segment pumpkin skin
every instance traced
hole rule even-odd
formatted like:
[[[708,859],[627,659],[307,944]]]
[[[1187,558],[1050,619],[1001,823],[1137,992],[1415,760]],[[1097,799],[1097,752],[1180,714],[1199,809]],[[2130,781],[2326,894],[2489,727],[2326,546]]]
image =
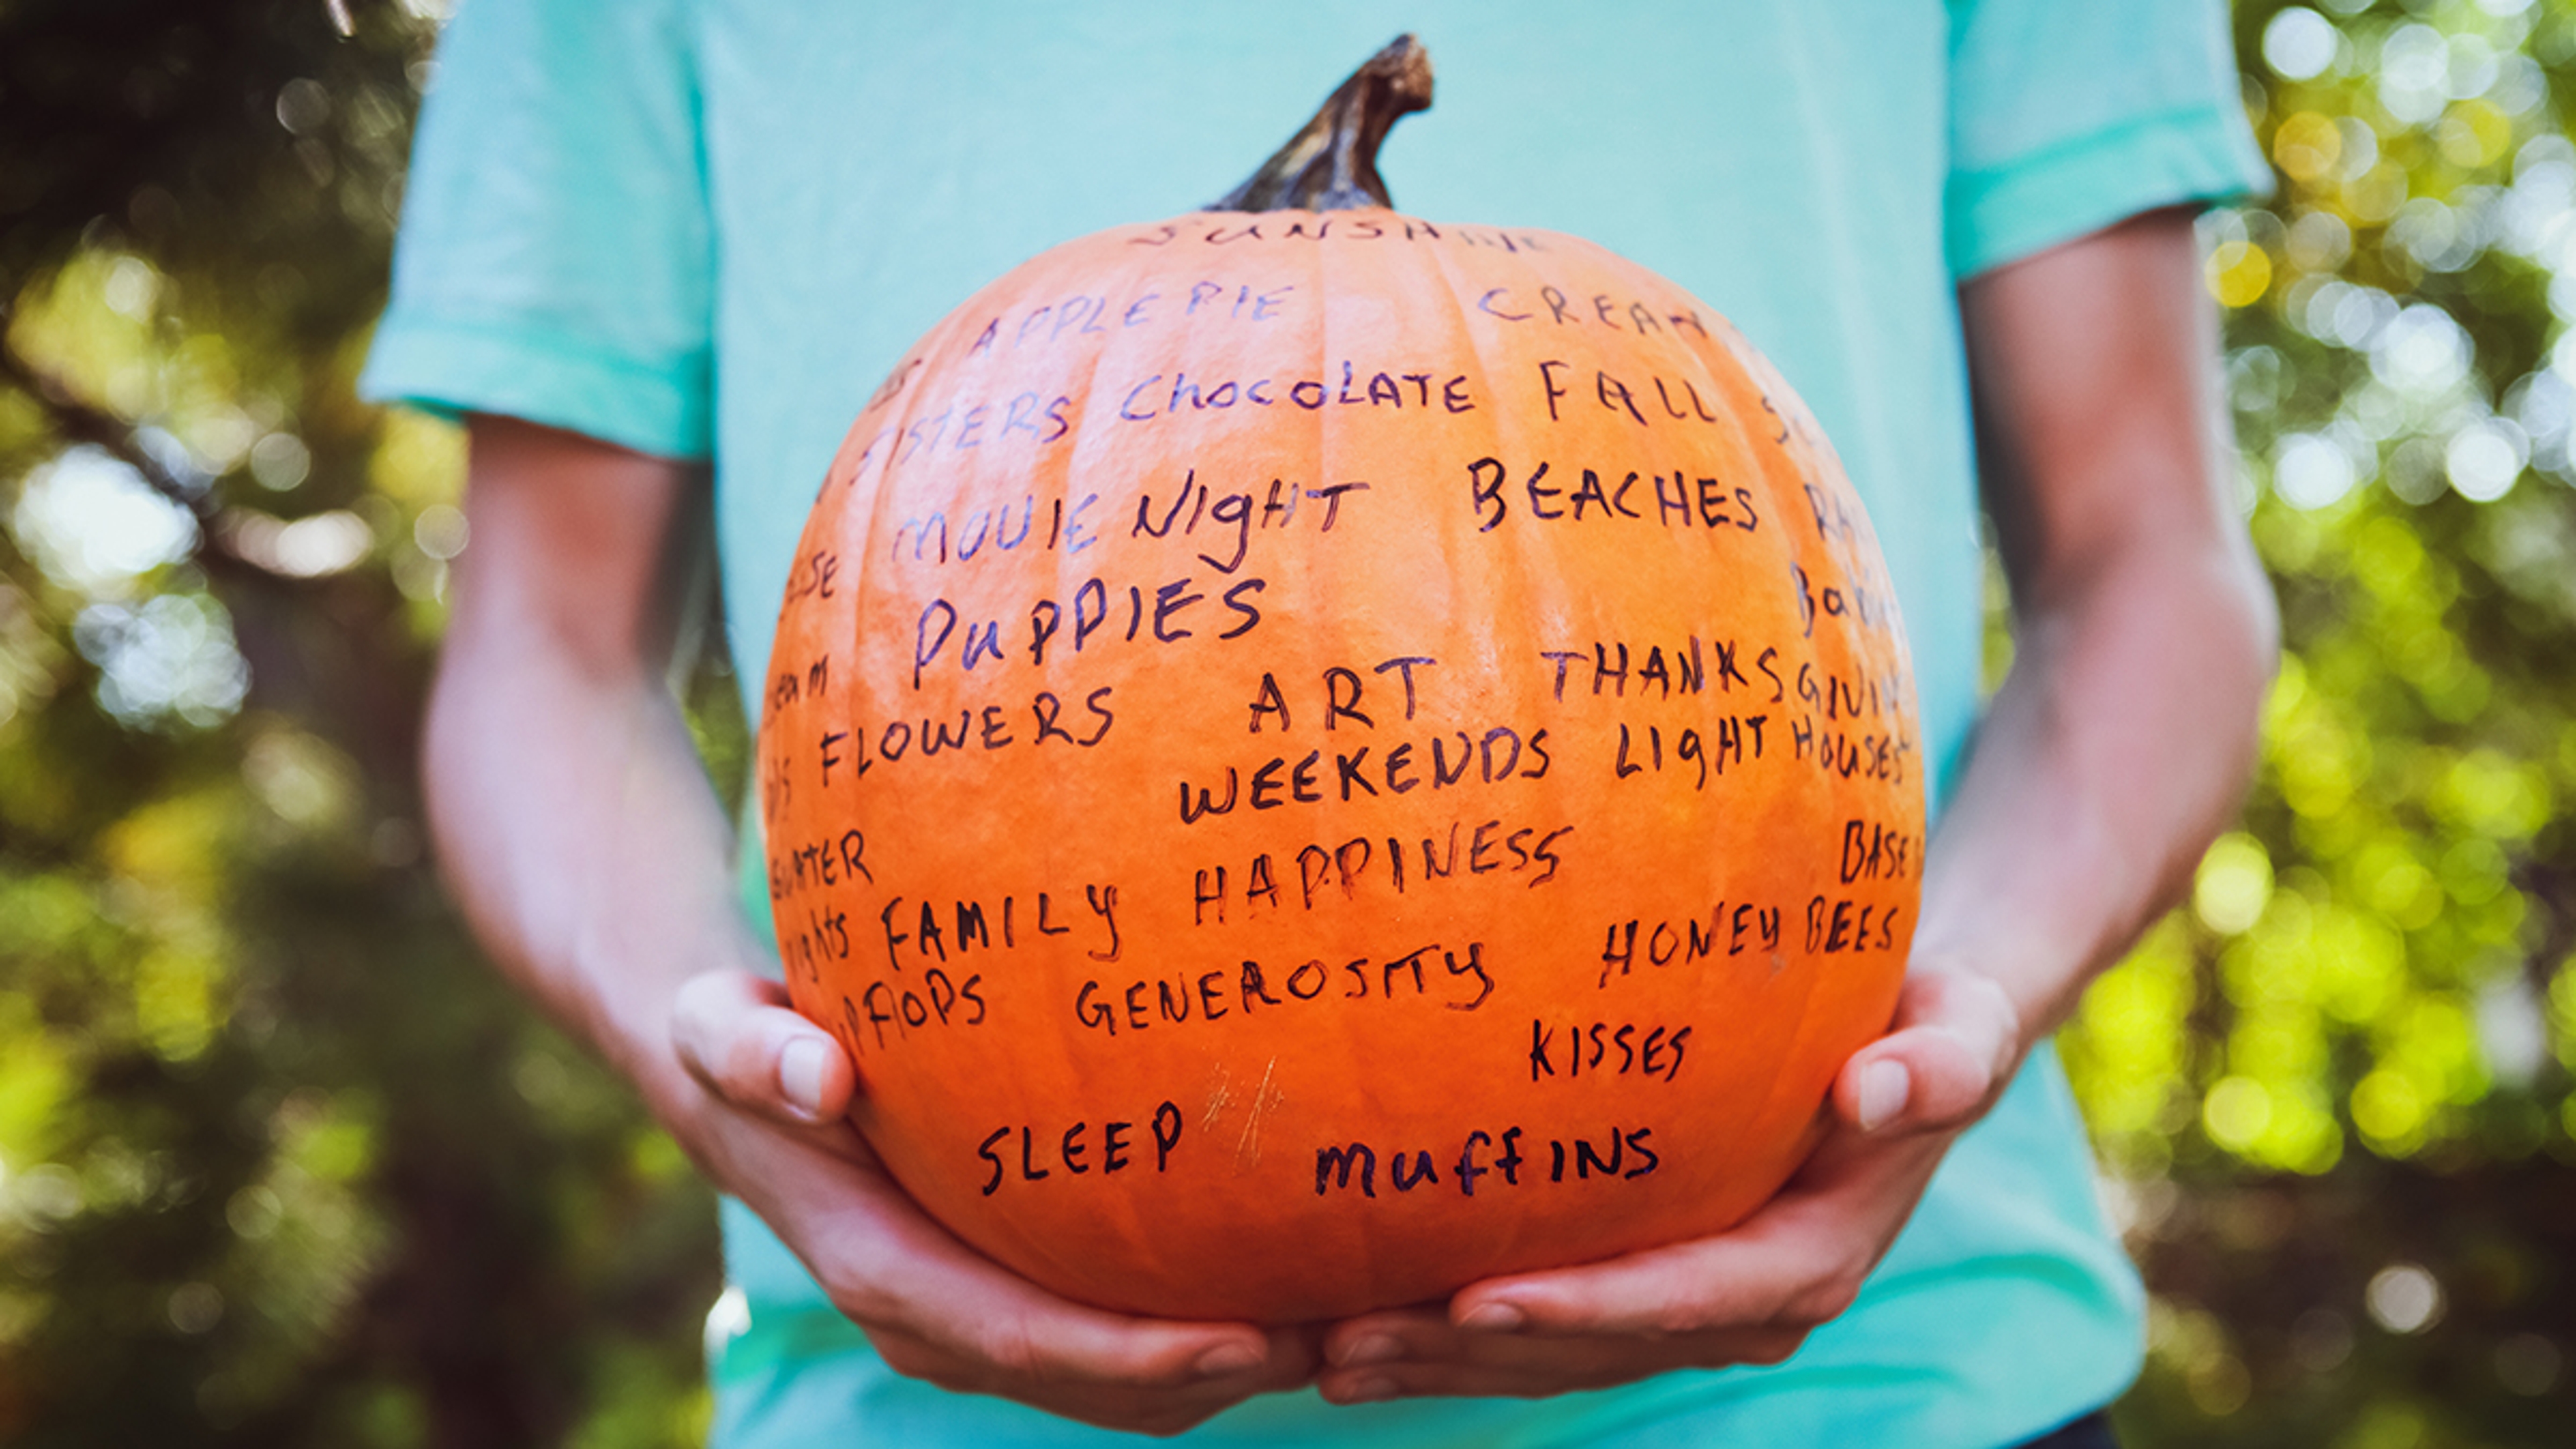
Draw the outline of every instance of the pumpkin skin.
[[[1477,1278],[1598,1259],[1722,1230],[1769,1198],[1810,1149],[1840,1063],[1888,1026],[1914,925],[1925,818],[1909,656],[1875,538],[1828,444],[1781,378],[1723,319],[1667,281],[1581,239],[1359,211],[1210,212],[1099,233],[1050,250],[984,289],[926,335],[861,411],[813,506],[776,635],[757,748],[771,897],[793,1002],[848,1050],[861,1082],[853,1119],[904,1189],[966,1242],[1047,1288],[1111,1310],[1289,1323],[1438,1298]]]

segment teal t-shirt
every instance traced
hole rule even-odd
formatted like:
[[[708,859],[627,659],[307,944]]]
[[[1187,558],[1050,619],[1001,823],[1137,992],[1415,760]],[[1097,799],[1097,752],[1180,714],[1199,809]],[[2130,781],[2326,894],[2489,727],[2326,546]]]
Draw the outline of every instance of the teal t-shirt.
[[[534,419],[651,453],[712,461],[728,630],[751,711],[805,507],[857,409],[908,344],[975,289],[1059,240],[1199,206],[1239,182],[1355,63],[1404,28],[1423,36],[1440,68],[1436,108],[1401,125],[1381,160],[1399,208],[1428,219],[1557,229],[1591,238],[1673,279],[1725,314],[1774,361],[1825,426],[1875,521],[1912,640],[1936,809],[1963,758],[1977,706],[1981,619],[1979,524],[1956,288],[1960,280],[2142,211],[2262,185],[2216,0],[1787,0],[1562,8],[1514,0],[1231,6],[790,5],[773,0],[468,0],[444,40],[415,155],[393,295],[364,383],[374,397]],[[1623,1389],[1542,1401],[1413,1402],[1334,1410],[1310,1393],[1254,1400],[1194,1432],[1208,1444],[1891,1444],[1978,1449],[2024,1439],[2116,1396],[2140,1361],[2142,1290],[2098,1212],[2084,1136],[2052,1054],[2039,1052],[1990,1118],[1962,1139],[1858,1304],[1779,1367],[1671,1374]],[[1084,1444],[1116,1438],[995,1399],[957,1396],[890,1373],[756,1218],[726,1204],[727,1261],[745,1309],[713,1352],[720,1444]]]

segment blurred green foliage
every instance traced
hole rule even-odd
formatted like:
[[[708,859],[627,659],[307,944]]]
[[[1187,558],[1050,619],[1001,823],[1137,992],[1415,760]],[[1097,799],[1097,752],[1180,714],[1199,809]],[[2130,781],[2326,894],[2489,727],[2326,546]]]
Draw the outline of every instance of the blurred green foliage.
[[[0,644],[0,1443],[31,1445],[670,1445],[703,1437],[698,1326],[718,1287],[710,1198],[607,1074],[527,1013],[475,954],[426,863],[412,757],[449,558],[463,546],[460,442],[448,428],[359,406],[351,384],[382,289],[411,117],[436,26],[430,5],[350,4],[346,36],[322,0],[23,0],[0,10]]]
[[[479,961],[426,866],[412,750],[450,560],[466,545],[453,431],[357,405],[350,386],[381,291],[410,115],[432,63],[436,0],[19,0],[0,15],[0,715],[0,1442],[29,1445],[694,1443],[706,1419],[694,1348],[717,1284],[709,1203],[679,1154],[600,1069],[527,1012]],[[2236,13],[2248,109],[2280,176],[2274,197],[2203,222],[2252,529],[2280,590],[2289,647],[2246,820],[2203,861],[2191,900],[2090,993],[2063,1046],[2102,1148],[2114,1208],[2155,1292],[2149,1374],[2119,1411],[2131,1443],[2393,1449],[2564,1444],[2576,1405],[2576,845],[2576,340],[2576,4],[2566,0],[2259,0]],[[692,682],[693,718],[719,781],[738,782],[742,740],[719,660]]]
[[[2226,390],[2242,452],[2241,495],[2281,600],[2288,654],[2267,707],[2261,773],[2243,822],[2202,861],[2191,901],[2091,992],[2063,1044],[2155,1298],[2150,1371],[2121,1414],[2137,1443],[2209,1445],[2458,1446],[2567,1444],[2576,1418],[2576,898],[2576,539],[2576,344],[2563,325],[2576,311],[2576,8],[2558,0],[2242,3],[2235,23],[2247,108],[2277,173],[2274,196],[2203,221],[2209,289],[2226,311]]]

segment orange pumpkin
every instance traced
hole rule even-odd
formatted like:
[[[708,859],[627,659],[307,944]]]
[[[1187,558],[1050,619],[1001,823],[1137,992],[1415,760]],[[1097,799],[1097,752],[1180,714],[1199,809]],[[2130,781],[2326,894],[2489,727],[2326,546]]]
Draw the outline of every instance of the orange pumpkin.
[[[855,1119],[905,1189],[970,1244],[1049,1288],[1108,1308],[1194,1318],[1301,1321],[1437,1297],[1481,1276],[1595,1259],[1722,1229],[1774,1193],[1810,1146],[1833,1073],[1888,1023],[1912,928],[1925,821],[1908,654],[1876,542],[1832,451],[1777,373],[1717,315],[1667,281],[1584,241],[1554,233],[1424,222],[1389,210],[1372,157],[1394,115],[1428,103],[1429,66],[1408,36],[1366,65],[1282,154],[1218,209],[1068,242],[989,285],[926,335],[861,411],[814,504],[777,632],[757,749],[772,901],[794,1001],[848,1049],[863,1085]]]

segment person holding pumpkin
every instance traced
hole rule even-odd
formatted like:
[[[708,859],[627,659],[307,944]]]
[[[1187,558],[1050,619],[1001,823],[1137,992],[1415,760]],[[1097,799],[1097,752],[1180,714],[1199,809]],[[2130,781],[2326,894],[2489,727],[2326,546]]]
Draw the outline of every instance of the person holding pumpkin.
[[[1397,193],[1428,216],[1549,226],[1604,242],[1712,301],[1778,364],[1826,425],[1875,518],[1912,636],[1937,817],[1910,971],[1893,1030],[1843,1068],[1822,1146],[1774,1201],[1732,1231],[1611,1261],[1472,1284],[1448,1302],[1305,1327],[1132,1319],[1057,1298],[970,1251],[912,1206],[841,1117],[856,1079],[836,1040],[783,1006],[754,885],[727,885],[734,844],[664,682],[684,618],[686,546],[712,508],[733,650],[752,710],[798,524],[841,430],[907,341],[969,289],[1051,242],[1214,195],[1394,23],[1357,3],[1219,14],[1196,8],[911,13],[688,0],[597,6],[469,0],[446,35],[418,146],[393,297],[366,379],[370,391],[471,419],[470,528],[426,741],[431,819],[450,880],[486,944],[533,996],[611,1060],[721,1189],[736,1314],[714,1358],[719,1443],[1089,1443],[1113,1431],[1186,1432],[1212,1443],[2089,1443],[2138,1364],[2142,1291],[2093,1201],[2089,1159],[2046,1034],[2182,883],[2242,788],[2275,644],[2270,601],[2231,504],[2189,208],[2259,185],[2217,4],[2011,0],[1582,11],[1433,0],[1405,18],[1443,57],[1442,106],[1399,149]],[[1981,717],[1978,483],[2013,590],[2018,650],[2008,679]]]

